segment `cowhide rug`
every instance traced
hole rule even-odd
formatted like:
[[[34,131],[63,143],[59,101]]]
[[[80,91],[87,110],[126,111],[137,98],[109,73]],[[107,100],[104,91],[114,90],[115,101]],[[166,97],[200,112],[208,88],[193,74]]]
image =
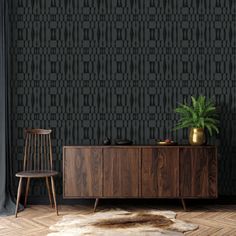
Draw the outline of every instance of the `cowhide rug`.
[[[50,236],[86,236],[90,235],[97,236],[144,236],[179,235],[183,235],[184,232],[196,230],[198,227],[198,225],[189,223],[176,219],[176,213],[171,211],[156,211],[158,210],[137,211],[111,210],[107,211],[101,211],[94,213],[87,214],[67,215],[63,217],[60,221],[50,227],[50,231],[55,231],[47,235]]]

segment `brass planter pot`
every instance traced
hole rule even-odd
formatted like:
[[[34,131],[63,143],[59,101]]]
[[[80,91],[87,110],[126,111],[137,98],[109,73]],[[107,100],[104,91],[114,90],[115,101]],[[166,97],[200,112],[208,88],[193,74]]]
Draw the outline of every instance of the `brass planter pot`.
[[[203,128],[190,128],[189,137],[189,143],[192,145],[204,145],[206,142],[206,138],[205,133]]]

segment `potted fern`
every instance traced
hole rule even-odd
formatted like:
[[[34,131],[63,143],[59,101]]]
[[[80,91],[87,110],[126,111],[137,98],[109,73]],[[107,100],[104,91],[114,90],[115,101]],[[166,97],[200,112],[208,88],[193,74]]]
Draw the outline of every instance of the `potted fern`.
[[[175,112],[179,114],[181,117],[179,121],[179,122],[175,128],[176,130],[184,128],[190,128],[189,137],[189,143],[192,145],[202,145],[206,143],[206,140],[205,129],[208,130],[209,134],[212,136],[214,132],[219,133],[219,131],[218,126],[219,122],[217,118],[217,113],[216,108],[212,101],[207,101],[205,97],[206,96],[199,96],[198,98],[192,97],[191,98],[192,105],[182,104],[180,104],[175,110]]]

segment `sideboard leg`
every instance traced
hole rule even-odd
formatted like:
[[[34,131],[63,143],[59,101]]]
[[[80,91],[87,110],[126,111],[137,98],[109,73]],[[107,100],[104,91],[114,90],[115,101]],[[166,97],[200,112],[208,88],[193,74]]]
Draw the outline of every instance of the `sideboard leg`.
[[[95,213],[99,200],[99,198],[96,198],[94,206],[94,211]]]
[[[182,197],[181,200],[184,211],[187,211],[186,204],[185,205],[185,201]]]

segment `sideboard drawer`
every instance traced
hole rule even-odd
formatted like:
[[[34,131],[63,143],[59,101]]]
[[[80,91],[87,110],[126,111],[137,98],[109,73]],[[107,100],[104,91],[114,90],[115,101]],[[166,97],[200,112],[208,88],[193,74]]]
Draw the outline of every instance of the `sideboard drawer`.
[[[142,184],[141,183],[142,189],[142,197],[165,197],[172,198],[179,197],[179,157],[178,148],[170,148],[142,148],[142,172],[141,176]]]
[[[205,148],[204,146],[201,148],[180,148],[180,194],[182,197],[207,198],[213,198],[217,197],[217,161],[216,148]]]
[[[101,196],[102,194],[102,149],[98,148],[97,149],[91,148],[64,148],[64,156],[63,160],[64,168],[63,174],[64,180],[63,179],[64,185],[63,183],[64,191],[64,197],[70,198],[83,197],[94,197]]]
[[[139,180],[140,158],[140,154],[139,149],[131,148],[111,148],[107,149],[104,149],[103,153],[104,159],[104,197],[139,197]]]

